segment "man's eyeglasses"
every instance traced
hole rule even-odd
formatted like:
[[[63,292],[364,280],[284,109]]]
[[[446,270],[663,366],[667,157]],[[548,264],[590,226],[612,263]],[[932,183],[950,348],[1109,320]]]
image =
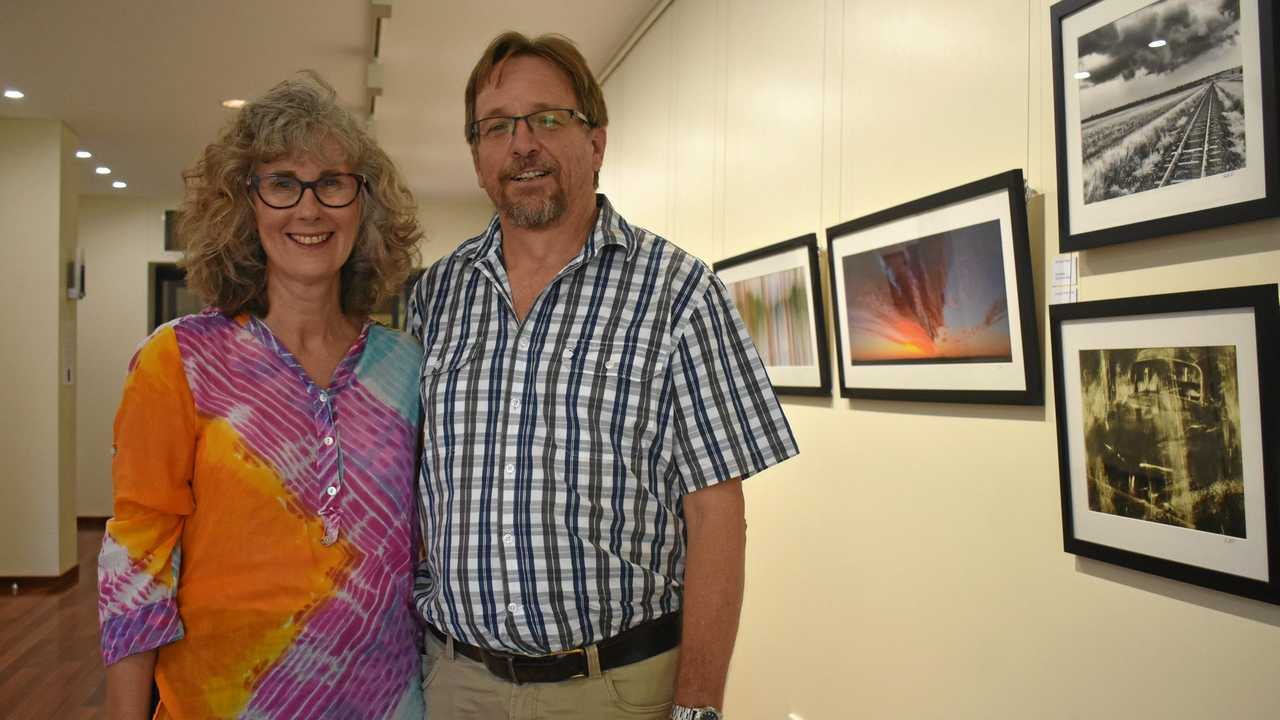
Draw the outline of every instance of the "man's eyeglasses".
[[[479,119],[469,125],[469,134],[472,142],[492,143],[505,142],[514,136],[520,121],[524,121],[533,134],[540,136],[550,135],[564,128],[576,119],[588,127],[592,127],[591,121],[580,111],[567,108],[552,108],[517,116],[493,116]]]
[[[247,181],[247,185],[254,189],[264,204],[275,209],[285,209],[293,207],[300,202],[305,191],[310,188],[319,203],[329,208],[341,208],[350,205],[356,198],[362,186],[367,185],[367,179],[361,175],[350,173],[324,175],[314,181],[302,181],[291,175],[282,175],[250,176]]]

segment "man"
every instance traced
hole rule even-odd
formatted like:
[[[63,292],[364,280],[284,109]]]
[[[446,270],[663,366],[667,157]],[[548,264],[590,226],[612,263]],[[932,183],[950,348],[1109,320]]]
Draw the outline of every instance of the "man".
[[[629,225],[595,189],[606,146],[607,113],[601,89],[575,47],[563,37],[505,34],[493,40],[473,71],[466,90],[466,131],[479,183],[498,209],[487,230],[429,268],[415,289],[409,310],[409,329],[423,343],[423,460],[420,482],[426,553],[414,598],[429,625],[425,691],[430,718],[718,718],[742,600],[745,530],[741,480],[798,452],[756,352],[722,284],[701,262],[643,229]]]

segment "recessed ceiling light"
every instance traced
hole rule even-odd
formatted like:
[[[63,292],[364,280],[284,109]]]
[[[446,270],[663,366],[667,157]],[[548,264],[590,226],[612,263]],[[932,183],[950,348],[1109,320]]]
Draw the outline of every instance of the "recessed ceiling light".
[[[1149,45],[1150,48],[1158,48],[1163,47],[1167,45],[1167,41],[1162,39],[1158,39],[1150,42]]]
[[[96,173],[100,175],[106,175],[111,173],[111,168],[104,166],[98,166],[95,170]]]
[[[14,99],[21,99],[25,97],[25,94],[19,90],[10,88],[5,90],[3,94],[5,98]]]
[[[234,109],[240,109],[245,105],[247,101],[243,99],[228,99],[221,102],[223,107]]]
[[[112,187],[118,189],[123,189],[128,187],[127,183],[123,181],[113,181]]]
[[[80,159],[87,159],[92,157],[92,153],[86,150],[78,150],[75,154],[76,157]]]
[[[1091,76],[1090,72],[1086,71],[1080,71],[1075,73],[1073,77],[1078,80],[1082,80]]]

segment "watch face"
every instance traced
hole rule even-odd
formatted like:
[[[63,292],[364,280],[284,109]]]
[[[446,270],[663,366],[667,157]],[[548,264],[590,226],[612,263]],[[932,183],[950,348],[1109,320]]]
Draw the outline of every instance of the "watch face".
[[[722,720],[720,713],[714,709],[708,708],[704,708],[696,711],[694,716],[694,720]]]

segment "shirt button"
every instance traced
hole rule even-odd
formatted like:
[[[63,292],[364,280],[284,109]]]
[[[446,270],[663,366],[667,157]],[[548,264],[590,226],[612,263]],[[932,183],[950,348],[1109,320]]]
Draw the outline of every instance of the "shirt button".
[[[512,411],[518,411],[521,406],[521,402],[518,398],[511,401],[510,406]]]
[[[327,403],[329,399],[329,395],[325,392],[319,392],[319,401],[322,403]]]
[[[569,359],[573,357],[574,353],[573,349],[567,347],[562,353],[562,358]]]
[[[331,436],[325,436],[322,441],[325,446],[332,446],[334,443],[334,438]]]
[[[611,359],[607,361],[606,360],[605,365],[606,369],[612,370],[616,364],[614,360]]]
[[[335,486],[330,486],[326,489],[326,493],[330,496],[335,496],[339,489]]]
[[[503,535],[502,540],[505,546],[511,547],[510,546],[514,545],[514,537],[509,533]]]
[[[507,478],[513,478],[515,475],[515,468],[514,464],[507,464],[504,468],[504,473]]]
[[[507,607],[508,612],[512,614],[520,614],[520,606],[515,603],[510,603]]]
[[[518,345],[519,349],[524,350],[528,350],[530,346],[529,340],[523,338],[518,341]]]

